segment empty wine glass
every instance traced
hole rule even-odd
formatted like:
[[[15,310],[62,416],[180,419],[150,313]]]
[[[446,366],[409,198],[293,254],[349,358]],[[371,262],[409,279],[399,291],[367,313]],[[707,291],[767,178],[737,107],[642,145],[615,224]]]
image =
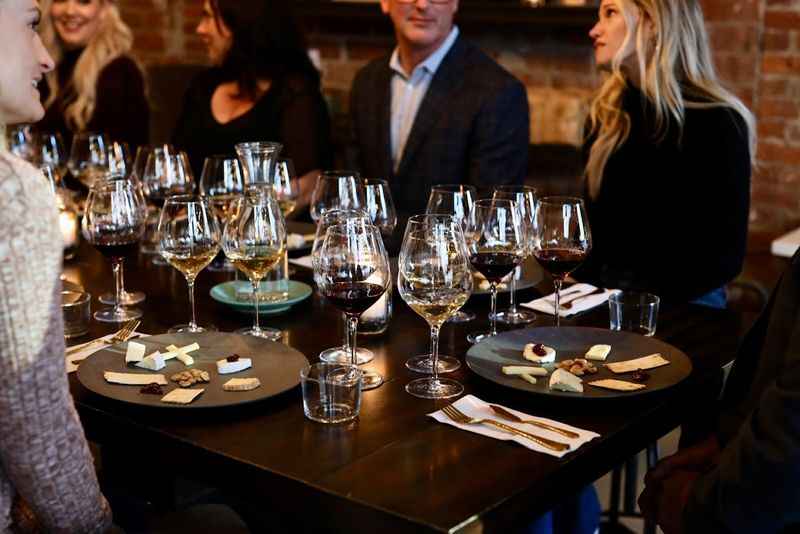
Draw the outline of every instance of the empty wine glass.
[[[438,350],[439,332],[442,324],[466,302],[472,291],[473,279],[466,245],[460,223],[448,215],[418,215],[410,218],[405,233],[398,262],[398,289],[402,298],[413,310],[427,321],[431,330],[431,351],[429,355],[417,356],[406,362],[407,368],[434,375],[432,377],[414,380],[406,386],[406,390],[413,395],[425,398],[448,398],[461,394],[464,388],[457,381],[438,377],[442,369],[453,370],[460,368],[460,361],[446,356],[447,362],[440,361]]]
[[[318,176],[312,195],[310,207],[310,216],[316,223],[325,211],[335,209],[356,209],[363,208],[365,203],[363,187],[360,182],[358,173],[353,171],[325,171]]]
[[[19,124],[8,127],[7,134],[8,148],[11,153],[33,164],[38,164],[39,148],[36,137],[30,124]]]
[[[132,170],[132,163],[130,149],[127,142],[113,141],[107,145],[107,162],[108,168],[111,172],[126,175],[130,174]]]
[[[495,187],[493,197],[497,199],[507,199],[515,202],[520,213],[521,221],[526,238],[525,259],[533,253],[533,236],[536,200],[536,191],[533,187],[522,185],[505,185]],[[501,323],[515,325],[531,323],[536,319],[536,314],[530,311],[518,309],[516,303],[516,285],[517,273],[521,271],[522,264],[515,269],[510,282],[510,302],[508,310],[496,314],[496,320]]]
[[[462,226],[462,230],[465,229],[474,203],[477,198],[477,190],[474,186],[459,184],[441,184],[432,187],[426,208],[426,214],[433,214],[452,215]],[[468,322],[475,319],[476,315],[471,312],[460,310],[449,318],[447,322],[460,323]]]
[[[364,189],[364,195],[365,199],[364,208],[367,213],[372,224],[378,227],[384,237],[388,238],[393,232],[397,223],[397,214],[388,180],[368,178],[362,180],[362,185]]]
[[[101,133],[85,132],[79,132],[74,135],[67,165],[71,175],[87,188],[91,187],[97,179],[102,177],[108,172],[107,143],[105,136]]]
[[[526,237],[516,203],[509,199],[490,199],[478,200],[473,207],[473,213],[469,218],[465,235],[468,246],[470,263],[489,281],[491,294],[490,331],[482,333],[473,333],[468,336],[469,342],[476,343],[497,335],[496,324],[496,307],[497,285],[502,279],[514,270],[524,257],[527,249]]]
[[[219,221],[222,228],[233,216],[237,203],[237,199],[244,193],[244,184],[239,161],[235,156],[215,155],[206,158],[199,183],[200,194],[207,198],[211,207]],[[234,271],[232,264],[227,261],[223,253],[216,258],[208,268],[213,271]]]
[[[356,353],[358,320],[360,315],[379,300],[390,285],[391,272],[389,266],[388,257],[378,228],[355,220],[350,220],[344,223],[331,226],[328,230],[317,254],[313,258],[314,275],[315,281],[325,299],[338,309],[346,314],[350,341],[352,365],[357,365]],[[376,372],[364,370],[363,374],[362,389],[366,390],[380,386],[383,382],[383,377]]]
[[[62,179],[67,170],[67,156],[64,147],[63,139],[60,133],[54,132],[45,132],[37,135],[37,139],[42,165],[52,165],[57,171]]]
[[[157,233],[161,253],[168,263],[181,272],[187,281],[191,311],[191,319],[189,323],[172,327],[168,331],[172,333],[179,332],[188,332],[192,333],[217,330],[209,325],[203,327],[197,325],[194,294],[194,283],[198,273],[212,261],[219,251],[221,234],[218,222],[205,197],[191,195],[177,195],[168,197],[161,212]]]
[[[542,266],[553,278],[555,293],[554,313],[556,326],[560,326],[560,292],[563,280],[585,260],[591,249],[591,234],[583,199],[572,197],[545,197],[537,202],[536,217],[534,227],[533,254]]]
[[[311,253],[312,258],[319,253],[328,228],[332,226],[353,220],[361,224],[369,224],[367,213],[359,209],[334,209],[325,212],[318,222]],[[344,331],[343,342],[342,346],[325,349],[319,354],[320,360],[331,363],[349,363],[351,359],[351,349],[349,342],[347,316],[342,313]],[[356,350],[356,364],[362,365],[374,360],[374,352],[359,346]]]
[[[272,186],[282,212],[285,218],[292,214],[296,208],[299,191],[295,179],[296,177],[293,160],[286,158],[281,158],[277,160],[275,173],[273,177]]]
[[[250,279],[252,285],[254,310],[254,327],[238,331],[242,333],[272,340],[279,340],[282,334],[280,330],[269,328],[261,328],[259,322],[259,304],[258,291],[260,282],[282,257],[286,246],[286,231],[283,217],[271,188],[251,187],[242,196],[237,199],[234,214],[227,224],[223,233],[223,248],[227,258]]]
[[[82,226],[85,238],[106,257],[110,259],[115,276],[115,283],[117,298],[112,309],[105,309],[95,312],[94,318],[102,322],[122,322],[141,317],[141,310],[122,307],[121,291],[123,287],[121,265],[126,258],[136,254],[145,227],[145,211],[142,205],[142,198],[133,182],[118,175],[101,180],[97,180],[91,189],[87,198]]]
[[[274,142],[246,142],[236,144],[234,148],[241,164],[245,187],[248,188],[256,186],[272,186],[274,178],[276,164],[283,146],[282,144]]]

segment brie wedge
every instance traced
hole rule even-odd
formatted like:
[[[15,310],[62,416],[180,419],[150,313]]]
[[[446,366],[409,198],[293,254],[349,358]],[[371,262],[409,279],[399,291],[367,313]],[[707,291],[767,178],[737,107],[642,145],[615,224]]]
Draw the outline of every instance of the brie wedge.
[[[132,363],[141,362],[144,358],[146,351],[146,346],[140,343],[133,341],[129,341],[128,344],[125,359],[126,363]]]
[[[583,391],[582,379],[563,369],[556,369],[551,375],[549,383],[549,389],[554,390],[582,393]]]
[[[550,347],[542,345],[545,355],[541,356],[536,354],[533,349],[536,344],[530,343],[525,345],[523,352],[523,357],[528,360],[538,363],[551,363],[555,361],[556,354],[556,350]]]
[[[231,362],[227,361],[227,359],[223,359],[216,362],[217,367],[219,374],[226,374],[235,373],[250,368],[252,365],[251,359],[240,357],[237,361]]]
[[[587,351],[585,355],[586,359],[590,360],[605,361],[607,357],[611,350],[611,345],[599,344],[598,345],[594,345]]]
[[[166,366],[163,356],[157,351],[145,357],[142,361],[135,364],[137,365],[135,366],[154,371],[157,371],[164,368]]]
[[[532,376],[547,376],[547,371],[544,367],[526,366],[503,366],[502,369],[503,374],[510,375],[521,375],[526,374]]]

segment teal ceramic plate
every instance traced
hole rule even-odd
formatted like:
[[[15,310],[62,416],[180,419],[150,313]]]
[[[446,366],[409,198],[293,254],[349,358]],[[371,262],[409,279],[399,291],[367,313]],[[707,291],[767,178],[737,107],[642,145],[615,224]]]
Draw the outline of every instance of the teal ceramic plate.
[[[241,301],[236,298],[236,293],[238,289],[250,289],[250,282],[246,281],[229,281],[215,286],[211,289],[210,294],[213,299],[217,301],[230,306],[237,311],[245,313],[251,313],[255,310],[252,302]],[[297,281],[289,280],[288,285],[288,290],[289,294],[288,299],[280,302],[271,303],[263,302],[259,303],[259,314],[268,315],[273,315],[282,313],[286,311],[293,305],[304,300],[310,296],[312,292],[312,288],[307,284]]]

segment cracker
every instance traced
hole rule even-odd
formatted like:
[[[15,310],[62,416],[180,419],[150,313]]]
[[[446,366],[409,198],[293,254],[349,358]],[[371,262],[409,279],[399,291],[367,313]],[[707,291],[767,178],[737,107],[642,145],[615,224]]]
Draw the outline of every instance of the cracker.
[[[645,385],[616,379],[604,379],[588,382],[589,385],[601,388],[618,391],[635,391],[643,389],[646,387]]]
[[[204,392],[204,389],[174,389],[161,398],[162,402],[177,404],[190,404],[199,395]]]

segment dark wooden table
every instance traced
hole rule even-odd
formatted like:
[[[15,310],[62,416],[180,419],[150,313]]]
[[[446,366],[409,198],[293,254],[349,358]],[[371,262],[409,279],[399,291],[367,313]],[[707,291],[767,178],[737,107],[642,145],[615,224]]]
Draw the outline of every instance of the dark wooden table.
[[[714,396],[707,382],[724,360],[731,358],[741,335],[752,319],[736,313],[689,306],[661,309],[657,337],[678,346],[692,358],[696,370],[689,380],[667,392],[629,400],[594,402],[534,397],[489,383],[464,367],[452,376],[463,383],[468,393],[533,414],[551,417],[601,433],[601,437],[561,460],[437,423],[424,415],[445,404],[411,397],[403,386],[418,375],[404,369],[405,359],[428,350],[429,327],[395,294],[393,320],[386,335],[358,340],[377,354],[369,366],[387,377],[384,386],[364,393],[361,417],[351,424],[336,426],[319,425],[304,418],[299,387],[283,395],[249,406],[198,412],[148,409],[127,405],[89,393],[72,374],[71,389],[89,438],[103,444],[153,451],[168,474],[185,474],[252,501],[298,530],[438,532],[467,531],[503,532],[528,520],[599,477],[670,430]],[[169,266],[153,266],[145,255],[125,267],[128,288],[147,292],[141,331],[156,334],[189,317],[186,285],[182,275]],[[315,362],[321,350],[341,343],[342,329],[337,313],[316,295],[280,316],[264,318],[262,324],[283,328],[287,342]],[[198,278],[196,290],[199,320],[227,332],[249,324],[253,317],[235,312],[209,298],[209,288],[227,278],[224,274],[203,271]],[[83,245],[77,258],[65,266],[66,277],[85,286],[95,297],[112,286],[110,267],[93,248]],[[468,348],[466,333],[486,326],[487,297],[473,296],[466,307],[478,313],[480,319],[463,326],[444,326],[441,337],[441,352],[463,358]],[[607,326],[608,311],[603,307],[564,324]],[[92,322],[89,339],[113,331],[113,326]],[[310,272],[299,268],[293,278],[311,283]],[[552,317],[540,317],[534,325],[551,325]],[[521,294],[524,301],[537,295],[533,288]]]

